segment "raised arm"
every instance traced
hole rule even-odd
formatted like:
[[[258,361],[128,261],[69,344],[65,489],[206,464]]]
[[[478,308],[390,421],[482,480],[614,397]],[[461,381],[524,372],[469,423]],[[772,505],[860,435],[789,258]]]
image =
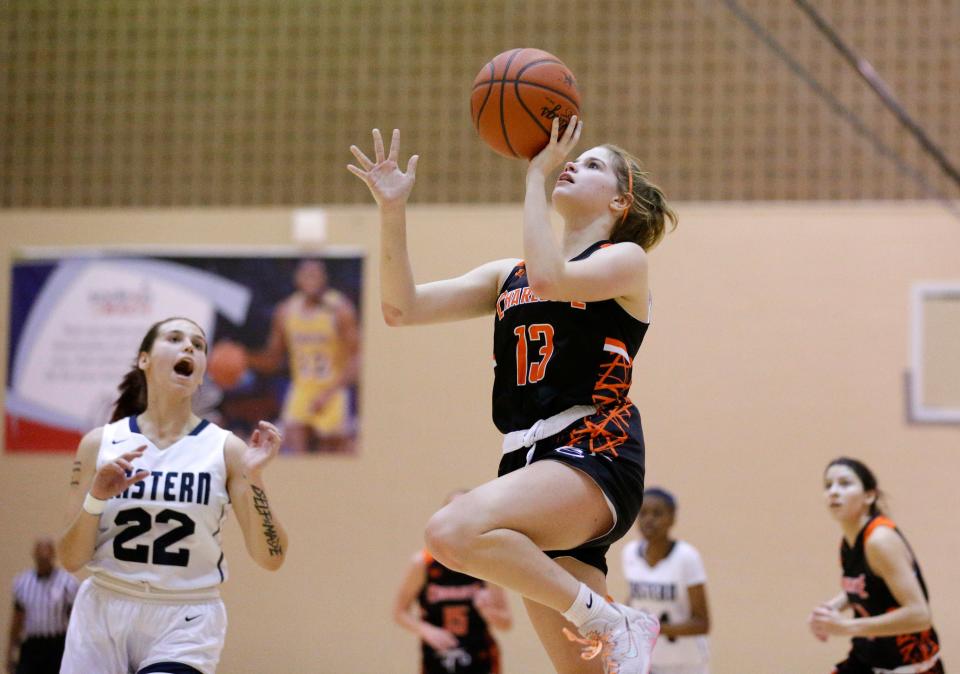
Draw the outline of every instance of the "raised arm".
[[[277,570],[283,563],[288,545],[286,531],[274,513],[268,499],[262,473],[266,465],[277,455],[281,442],[280,432],[271,424],[261,421],[252,436],[249,446],[234,435],[229,436],[224,449],[228,473],[227,484],[228,492],[242,532],[248,553],[260,566],[269,570]]]
[[[410,611],[426,581],[426,566],[422,552],[417,552],[407,565],[403,578],[395,596],[393,607],[393,618],[396,623],[429,644],[434,650],[441,651],[456,647],[458,643],[457,638],[449,632],[427,622]]]
[[[147,446],[141,446],[98,468],[96,466],[102,434],[102,428],[97,428],[84,436],[79,445],[72,468],[69,490],[67,514],[67,528],[58,541],[58,555],[64,568],[72,572],[79,570],[93,557],[100,515],[90,511],[102,511],[103,502],[115,496],[145,477],[149,473],[144,469],[136,469],[131,463],[142,455]],[[88,493],[91,499],[87,500]]]
[[[379,206],[381,225],[380,285],[382,313],[387,324],[393,326],[421,324],[465,319],[492,313],[500,285],[517,260],[500,260],[482,265],[457,278],[416,285],[408,252],[406,232],[406,204],[414,184],[418,155],[411,156],[405,173],[400,170],[398,164],[400,133],[394,129],[389,154],[385,155],[383,141],[378,129],[373,129],[374,159],[369,159],[356,145],[349,148],[361,166],[348,165],[348,169],[364,181]]]
[[[617,299],[634,315],[645,318],[648,292],[647,279],[647,259],[645,251],[638,245],[628,242],[617,243],[602,249],[584,260],[570,261],[565,259],[551,227],[546,192],[546,178],[550,172],[560,165],[579,140],[582,124],[573,116],[563,135],[559,137],[559,120],[555,118],[550,142],[545,149],[530,162],[527,173],[523,220],[524,244],[524,256],[530,287],[541,299],[585,302]]]

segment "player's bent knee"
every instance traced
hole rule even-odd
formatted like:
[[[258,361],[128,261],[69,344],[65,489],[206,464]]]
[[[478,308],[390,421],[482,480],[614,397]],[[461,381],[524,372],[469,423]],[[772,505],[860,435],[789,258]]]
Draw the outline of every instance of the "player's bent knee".
[[[443,508],[432,516],[426,525],[425,534],[425,540],[428,550],[435,559],[451,570],[464,571],[464,563],[468,553],[472,536],[470,531],[449,508]]]

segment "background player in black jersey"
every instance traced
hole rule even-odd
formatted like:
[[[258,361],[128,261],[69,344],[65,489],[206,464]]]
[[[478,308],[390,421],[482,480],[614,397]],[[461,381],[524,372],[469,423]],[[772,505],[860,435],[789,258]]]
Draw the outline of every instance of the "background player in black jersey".
[[[430,552],[446,566],[519,592],[553,665],[561,672],[599,671],[598,661],[583,663],[577,645],[565,640],[561,632],[570,621],[584,637],[585,660],[601,654],[605,671],[646,674],[659,625],[653,616],[606,600],[605,553],[611,543],[625,534],[635,520],[643,492],[644,450],[639,414],[628,398],[632,362],[649,322],[649,295],[646,251],[657,243],[674,217],[659,189],[648,181],[635,158],[614,145],[596,146],[565,165],[552,190],[553,204],[565,223],[562,243],[553,237],[546,194],[547,174],[562,164],[579,139],[582,126],[574,116],[561,137],[556,119],[549,145],[528,165],[523,216],[524,260],[508,259],[486,263],[457,278],[415,285],[406,244],[405,205],[414,184],[417,156],[410,157],[405,173],[398,166],[399,132],[395,129],[388,154],[378,130],[374,130],[374,160],[352,145],[351,150],[360,165],[347,167],[367,184],[381,211],[381,298],[385,321],[394,326],[438,322],[494,314],[494,421],[505,436],[499,478],[476,488],[441,509],[428,522],[426,536]]]
[[[912,674],[939,674],[943,671],[937,634],[933,628],[927,589],[913,551],[893,522],[884,516],[877,502],[880,495],[876,478],[867,466],[855,459],[841,457],[828,464],[824,478],[825,495],[830,512],[842,528],[841,559],[843,568],[842,593],[814,609],[809,620],[811,630],[818,639],[825,640],[830,636],[852,636],[852,648],[847,659],[835,666],[834,674],[872,674],[887,672],[908,672]],[[853,618],[840,613],[847,608],[853,609]]]
[[[422,643],[422,674],[497,674],[501,671],[498,645],[490,629],[507,630],[512,626],[512,614],[503,588],[449,569],[438,562],[424,549],[414,555],[408,565],[394,602],[394,619],[401,626],[417,635]],[[445,499],[444,505],[466,492],[456,490]],[[416,616],[409,610],[415,603],[418,607]]]

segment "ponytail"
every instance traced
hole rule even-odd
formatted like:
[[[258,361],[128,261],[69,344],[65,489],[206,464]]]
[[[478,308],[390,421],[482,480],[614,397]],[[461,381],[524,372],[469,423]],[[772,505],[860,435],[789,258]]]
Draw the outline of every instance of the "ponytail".
[[[145,374],[137,365],[127,372],[118,388],[120,394],[115,403],[110,423],[117,421],[126,417],[139,415],[147,409],[147,384]]]
[[[615,243],[626,241],[632,241],[648,251],[657,245],[667,231],[668,222],[671,231],[676,228],[678,218],[675,212],[670,208],[662,191],[658,186],[649,181],[649,174],[642,170],[638,160],[632,155],[618,146],[608,144],[603,146],[618,159],[615,169],[619,188],[625,194],[629,194],[630,202],[622,217],[614,225],[610,235],[610,240]]]

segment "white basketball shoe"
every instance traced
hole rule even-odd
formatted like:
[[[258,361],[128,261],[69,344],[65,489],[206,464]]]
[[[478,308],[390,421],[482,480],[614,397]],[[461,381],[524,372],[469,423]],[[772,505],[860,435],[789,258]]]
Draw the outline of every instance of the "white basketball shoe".
[[[618,618],[611,620],[602,615],[582,625],[579,630],[583,637],[578,637],[565,627],[564,634],[572,641],[576,641],[584,646],[581,656],[585,661],[601,656],[604,674],[649,674],[652,654],[660,628],[657,618],[646,612],[613,602],[609,604],[617,612]]]

